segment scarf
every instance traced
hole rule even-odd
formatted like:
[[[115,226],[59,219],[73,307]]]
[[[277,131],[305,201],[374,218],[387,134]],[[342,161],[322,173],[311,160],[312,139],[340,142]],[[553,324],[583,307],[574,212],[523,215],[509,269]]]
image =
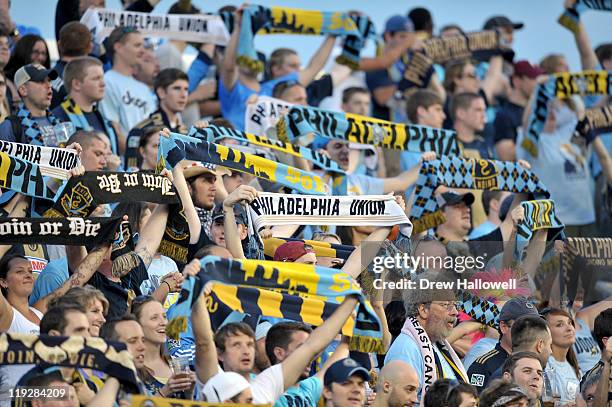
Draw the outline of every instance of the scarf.
[[[354,143],[374,145],[390,149],[419,152],[433,151],[440,155],[459,155],[460,149],[454,131],[417,125],[394,123],[382,120],[354,114],[325,110],[311,107],[295,106],[290,109],[288,114],[282,117],[277,124],[278,138],[291,140],[310,134],[318,134],[325,137],[344,139]]]
[[[213,143],[225,138],[230,138],[242,142],[247,142],[251,144],[291,155],[295,157],[303,158],[315,164],[322,169],[335,173],[345,174],[345,171],[340,168],[336,162],[332,160],[326,155],[307,147],[299,146],[278,140],[270,139],[264,136],[242,132],[234,129],[211,125],[201,129],[192,127],[189,136],[197,138],[205,137],[204,140]]]
[[[399,85],[399,89],[403,90],[413,87],[423,88],[427,86],[434,71],[433,64],[444,64],[450,61],[472,58],[481,61],[487,61],[493,56],[503,53],[503,39],[499,32],[492,30],[472,32],[445,38],[432,38],[425,41],[423,50],[417,51],[411,51],[401,58],[405,68],[403,78]]]
[[[245,132],[253,134],[266,135],[271,138],[275,138],[276,131],[275,127],[283,112],[290,109],[294,105],[283,100],[267,96],[258,96],[256,103],[247,104],[245,115]]]
[[[30,111],[26,108],[24,104],[20,103],[18,107],[17,117],[20,121],[20,123],[25,139],[23,139],[26,144],[45,145],[45,141],[39,125],[34,119]],[[58,119],[48,110],[46,110],[46,115],[51,124],[54,126],[60,123]]]
[[[162,37],[167,39],[199,43],[210,43],[225,46],[229,40],[229,34],[222,19],[218,16],[207,14],[156,14],[140,12],[89,8],[82,17],[81,21],[92,33],[95,43],[100,44],[117,27],[133,28],[141,33],[146,37]]]
[[[422,384],[421,397],[421,406],[424,406],[424,397],[430,386],[434,384],[438,378],[442,378],[442,366],[433,348],[434,344],[432,344],[426,332],[415,317],[409,316],[406,320],[401,330],[402,333],[410,337],[419,347],[423,364],[423,370],[424,380]],[[447,349],[443,350],[439,345],[438,349],[451,367],[458,380],[467,384],[467,374],[461,361],[446,339],[442,344]]]
[[[566,9],[558,19],[559,24],[560,24],[574,33],[577,33],[581,14],[586,10],[612,11],[612,1],[608,0],[576,0],[575,4],[570,9]]]
[[[563,231],[564,225],[558,218],[554,210],[554,201],[550,200],[533,200],[529,201],[523,201],[521,204],[525,211],[525,216],[523,221],[518,225],[517,232],[517,239],[521,238],[525,240],[530,240],[534,231],[542,229],[552,229],[548,240],[552,240],[557,235]]]
[[[442,156],[439,160],[433,160],[422,163],[415,190],[415,198],[411,214],[416,233],[435,227],[440,224],[445,222],[444,216],[439,208],[436,200],[433,195],[436,188],[441,184],[451,188],[486,190],[502,190],[517,193],[532,193],[537,198],[549,198],[549,192],[536,175],[515,162],[466,158]]]
[[[139,395],[133,395],[131,398],[131,405],[136,406],[159,407],[216,407],[220,406],[229,407],[245,407],[245,404],[227,403],[228,402],[220,403],[215,403],[180,399],[166,398],[149,396]],[[272,407],[272,405],[268,404],[266,405],[259,405],[259,407]]]
[[[88,121],[80,106],[75,103],[68,95],[65,100],[60,105],[70,121],[74,125],[76,130],[92,131],[94,129]],[[114,154],[118,154],[119,149],[118,144],[118,138],[114,129],[110,121],[105,119],[98,111],[97,106],[94,105],[94,113],[98,114],[98,117],[103,124],[105,129],[105,132],[109,139],[111,144],[111,149]]]
[[[98,337],[90,337],[72,336],[68,337],[17,333],[1,333],[0,338],[0,365],[12,365],[35,364],[43,368],[59,365],[59,366],[90,369],[103,372],[110,376],[114,377],[130,392],[139,392],[137,375],[131,355],[127,350],[125,344],[117,342],[108,342]]]
[[[312,247],[317,257],[323,257],[340,258],[346,261],[355,248],[354,246],[329,243],[327,242],[308,240],[304,240],[289,238],[277,238],[273,237],[264,240],[264,253],[267,258],[272,259],[278,247],[283,244],[290,241],[299,241]]]
[[[565,294],[570,298],[575,298],[579,278],[584,289],[585,295],[584,301],[590,303],[606,299],[596,294],[595,285],[599,277],[608,274],[612,263],[612,238],[607,237],[605,238],[568,238],[565,242],[565,249],[561,257],[561,271],[565,281],[565,287],[570,291]]]
[[[539,137],[543,130],[548,113],[549,103],[553,98],[568,98],[574,95],[608,95],[612,94],[612,82],[607,71],[582,71],[584,72],[554,74],[546,83],[537,85],[536,90],[536,95],[528,121],[528,125],[525,134],[521,147],[527,151],[532,157],[537,158]]]
[[[276,262],[253,260],[234,260],[224,259],[214,256],[207,256],[201,260],[201,270],[196,277],[188,277],[182,287],[181,297],[168,311],[169,322],[166,330],[170,338],[178,338],[179,333],[185,330],[192,305],[207,282],[212,281],[214,297],[211,309],[215,308],[214,302],[223,303],[233,310],[250,315],[259,315],[303,322],[317,326],[324,322],[346,295],[359,295],[359,303],[356,321],[348,320],[342,330],[343,334],[351,336],[350,348],[363,352],[377,352],[382,351],[381,323],[359,288],[349,276],[339,270],[297,263]],[[214,319],[215,311],[210,315]]]
[[[361,225],[376,226],[384,226],[407,225],[411,230],[405,234],[411,235],[412,226],[407,216],[391,195],[349,196],[330,196],[326,197],[312,196],[303,196],[269,193],[261,193],[248,206],[251,219],[256,230],[260,230],[266,225],[328,225],[351,226]]]
[[[600,107],[587,109],[585,111],[585,116],[576,124],[575,134],[585,138],[589,145],[595,138],[601,134],[612,132],[612,105],[608,105]]]
[[[116,231],[121,223],[121,218],[117,217],[111,218],[79,218],[75,217],[65,218],[0,218],[0,244],[35,244],[33,243],[60,245],[72,245],[79,246],[83,244],[85,238],[89,244],[97,245],[114,240]]]
[[[16,143],[0,140],[0,151],[5,153],[13,157],[38,165],[42,175],[64,180],[68,179],[68,174],[70,170],[80,165],[80,161],[79,156],[75,150],[70,150],[62,148],[39,146],[20,143]]]
[[[368,17],[354,18],[346,13],[303,10],[283,7],[267,7],[255,5],[250,5],[244,8],[242,17],[237,56],[237,63],[255,72],[262,72],[264,67],[263,62],[258,60],[257,54],[254,45],[254,38],[256,34],[291,34],[314,35],[328,34],[345,36],[350,35],[365,41],[364,35],[378,41],[373,25],[364,23]],[[343,47],[341,56],[337,58],[337,62],[345,64],[354,69],[358,67],[359,55],[364,43],[359,41],[351,40]]]
[[[257,156],[245,153],[233,148],[211,143],[191,137],[181,135],[173,132],[170,137],[161,137],[158,149],[158,167],[171,169],[181,161],[185,159],[222,166],[238,171],[250,174],[270,182],[275,182],[305,194],[315,194],[322,195],[326,193],[324,181],[317,175],[280,163]]]
[[[459,304],[460,302],[459,310],[465,313],[476,321],[493,328],[498,329],[499,321],[500,308],[495,304],[471,293],[469,291],[461,290],[459,292]]]
[[[46,199],[53,199],[55,194],[45,183],[41,169],[37,164],[18,158],[11,156],[4,152],[0,152],[0,187],[26,195]]]
[[[88,171],[82,176],[70,178],[62,190],[55,196],[55,204],[44,213],[44,217],[87,217],[94,211],[97,206],[104,203],[125,202],[151,202],[165,204],[169,204],[178,202],[178,197],[171,182],[165,177],[153,173],[139,172],[130,173],[105,171]]]

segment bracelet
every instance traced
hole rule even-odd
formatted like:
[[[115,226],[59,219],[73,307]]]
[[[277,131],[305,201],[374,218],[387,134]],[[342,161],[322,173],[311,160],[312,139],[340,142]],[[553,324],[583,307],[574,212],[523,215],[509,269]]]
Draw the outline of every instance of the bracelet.
[[[162,284],[165,283],[168,285],[168,290],[171,291],[172,291],[170,284],[165,280],[163,280]]]

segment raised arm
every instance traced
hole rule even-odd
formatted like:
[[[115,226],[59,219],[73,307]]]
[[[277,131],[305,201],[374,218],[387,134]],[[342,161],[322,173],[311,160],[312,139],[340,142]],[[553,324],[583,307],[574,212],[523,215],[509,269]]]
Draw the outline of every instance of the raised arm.
[[[546,242],[548,231],[548,229],[540,229],[535,232],[527,247],[527,251],[523,266],[524,271],[533,279],[534,278],[546,248]]]
[[[74,273],[57,289],[45,297],[36,302],[33,306],[43,313],[46,312],[48,304],[51,300],[62,296],[71,288],[85,285],[88,282],[99,267],[110,249],[110,243],[96,248],[90,252],[87,256],[79,265]]]
[[[234,28],[224,54],[224,57],[221,65],[220,74],[223,85],[227,91],[232,90],[238,79],[239,74],[236,62],[237,48],[241,28],[242,10],[238,9],[235,13]]]
[[[590,306],[583,308],[576,313],[576,317],[582,319],[587,325],[591,331],[594,329],[593,324],[594,324],[594,320],[599,314],[607,309],[612,307],[612,296],[609,297]]]
[[[495,95],[498,94],[503,87],[503,73],[502,75],[503,60],[502,56],[495,56],[490,59],[489,63],[489,67],[484,79],[482,82],[482,89],[486,96],[489,103],[493,100]]]
[[[142,260],[146,268],[148,268],[154,257],[154,256],[158,249],[164,234],[169,211],[167,205],[160,204],[154,210],[146,224],[143,226],[138,243],[134,251]],[[122,277],[130,271],[128,268],[127,270],[123,270],[121,275],[117,275],[116,277]]]
[[[612,185],[612,159],[610,155],[602,141],[600,137],[596,137],[593,141],[592,145],[601,165],[602,171],[606,179],[608,185]]]
[[[350,338],[346,336],[342,336],[340,341],[331,356],[327,359],[325,363],[321,368],[315,375],[319,380],[323,381],[325,373],[330,366],[334,363],[345,358],[349,357],[350,352],[349,349],[349,344]]]
[[[192,328],[195,340],[195,351],[196,349],[195,359],[196,375],[201,382],[205,383],[218,372],[218,361],[210,317],[206,305],[206,301],[210,293],[211,287],[207,285],[204,289],[204,291],[193,307],[191,316]],[[200,268],[200,262],[196,259],[191,262],[187,267]]]
[[[345,298],[343,302],[325,322],[313,331],[304,344],[297,349],[281,363],[283,372],[283,381],[285,390],[294,385],[303,371],[312,361],[335,337],[340,331],[345,322],[350,316],[358,303],[357,297],[352,295]]]
[[[422,162],[432,160],[436,158],[435,152],[424,152],[418,165],[414,166],[408,170],[401,173],[395,177],[389,178],[385,178],[383,181],[383,192],[386,193],[397,192],[402,194],[411,186],[416,183],[420,170]]]
[[[250,203],[258,196],[258,191],[253,187],[246,185],[241,185],[232,192],[223,202],[224,222],[224,232],[226,247],[230,252],[234,258],[241,259],[245,259],[245,258],[240,237],[238,234],[238,230],[233,209],[235,204],[242,204],[243,202]]]
[[[202,228],[201,223],[191,197],[180,161],[173,169],[173,183],[181,201],[184,213],[188,223],[190,236],[190,243],[193,244],[198,242]]]
[[[312,57],[307,67],[303,69],[299,72],[299,77],[298,81],[304,86],[308,86],[324,66],[328,59],[335,43],[335,36],[327,36],[317,51]]]

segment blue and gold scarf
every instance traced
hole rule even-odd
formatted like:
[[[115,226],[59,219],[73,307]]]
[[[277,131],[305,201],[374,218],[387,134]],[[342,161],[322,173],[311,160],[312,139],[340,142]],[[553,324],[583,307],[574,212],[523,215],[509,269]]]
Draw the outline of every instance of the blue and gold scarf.
[[[250,5],[244,8],[242,19],[238,46],[237,61],[240,65],[246,67],[255,72],[262,72],[264,68],[263,62],[258,60],[254,44],[254,38],[256,34],[286,34],[319,35],[323,34],[338,35],[347,37],[341,55],[337,61],[354,69],[358,68],[360,52],[367,38],[380,41],[371,22],[366,16],[354,17],[346,13],[296,9],[281,7],[267,7],[255,5]],[[230,18],[225,22],[234,22]],[[232,27],[228,27],[231,31]]]
[[[158,168],[166,168],[171,169],[184,159],[217,165],[253,175],[270,182],[275,182],[304,194],[325,195],[326,191],[324,181],[317,175],[261,157],[243,152],[233,148],[211,143],[195,138],[174,133],[169,137],[161,137],[158,152]]]
[[[45,143],[43,135],[39,125],[34,119],[30,111],[26,108],[24,104],[20,103],[18,107],[17,118],[19,118],[25,139],[22,141],[27,144],[39,145],[43,146]],[[48,110],[46,110],[46,115],[48,119],[53,126],[59,124],[59,120]]]
[[[439,155],[460,155],[460,148],[454,131],[433,128],[424,126],[396,123],[359,115],[301,106],[293,106],[285,116],[281,117],[277,124],[277,134],[280,139],[293,141],[303,136],[317,134],[325,137],[343,139],[355,143],[372,145],[391,149],[418,152],[434,151]]]
[[[558,19],[559,24],[560,24],[574,33],[578,32],[578,26],[580,21],[580,17],[584,11],[589,10],[612,11],[612,0],[577,0],[570,9],[566,9]]]
[[[380,321],[356,284],[348,275],[339,270],[297,263],[276,262],[253,260],[234,260],[224,259],[214,256],[207,256],[201,260],[201,270],[196,277],[190,277],[183,283],[181,295],[177,303],[168,310],[169,323],[166,329],[169,337],[178,338],[179,333],[186,330],[188,317],[194,304],[206,283],[213,282],[213,303],[222,303],[231,309],[249,315],[258,315],[299,321],[318,326],[332,313],[346,295],[356,295],[360,297],[356,321],[348,320],[342,330],[343,334],[351,336],[351,349],[367,352],[382,352],[382,337]],[[222,308],[213,304],[209,309]],[[211,314],[212,319],[216,319],[214,310]]]
[[[0,152],[0,188],[11,190],[29,196],[52,200],[56,194],[46,184],[40,169],[37,164],[11,156],[3,152]]]
[[[68,117],[69,121],[72,122],[76,130],[92,131],[94,129],[88,121],[80,106],[78,105],[68,96],[60,105]],[[99,115],[99,119],[104,125],[106,135],[107,135],[110,141],[113,154],[118,154],[119,150],[117,135],[110,121],[105,119],[98,111],[96,106],[94,104],[94,108],[93,112]]]
[[[541,229],[550,229],[549,240],[563,231],[564,225],[555,213],[554,201],[546,199],[539,200],[523,201],[521,204],[525,211],[524,219],[518,226],[517,237],[526,240],[530,240],[534,232]]]

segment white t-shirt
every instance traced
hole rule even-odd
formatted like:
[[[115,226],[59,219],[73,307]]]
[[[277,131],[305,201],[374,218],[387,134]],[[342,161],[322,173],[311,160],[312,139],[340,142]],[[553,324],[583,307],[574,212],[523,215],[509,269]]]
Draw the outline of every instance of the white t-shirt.
[[[282,366],[280,363],[272,366],[266,369],[258,375],[251,375],[250,384],[253,397],[253,401],[252,404],[273,404],[284,392],[284,379],[282,370]],[[203,388],[203,384],[198,380],[198,387]],[[218,370],[219,372],[224,371],[219,365]]]
[[[13,307],[13,317],[9,328],[6,332],[17,333],[21,333],[40,334],[40,330],[39,325],[36,324],[27,319],[23,314]],[[39,310],[31,306],[30,309],[39,319],[42,319],[43,315]]]
[[[149,116],[152,112],[156,110],[157,102],[155,97],[151,90],[143,83],[130,76],[123,75],[114,70],[106,71],[104,76],[105,84],[105,95],[99,106],[106,119],[119,124],[124,135],[127,135],[130,129]]]

